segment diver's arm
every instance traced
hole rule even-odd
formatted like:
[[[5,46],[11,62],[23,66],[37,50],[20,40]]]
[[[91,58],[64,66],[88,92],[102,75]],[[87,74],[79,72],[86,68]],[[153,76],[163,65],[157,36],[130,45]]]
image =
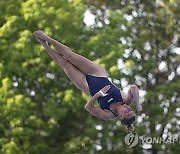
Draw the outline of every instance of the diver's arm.
[[[95,107],[94,105],[98,98],[102,96],[102,97],[108,94],[105,93],[110,89],[110,86],[108,85],[101,89],[101,91],[97,92],[87,103],[84,108],[86,108],[84,109],[93,115],[104,120],[109,120],[115,117],[114,116],[110,111],[105,111],[98,107]]]
[[[139,91],[137,86],[135,85],[131,85],[130,90],[131,93],[135,102],[136,105],[136,109],[139,113],[142,109],[142,107],[140,103],[139,102]]]
[[[86,111],[88,111],[92,108],[94,108],[94,105],[97,100],[101,95],[98,91],[87,103],[84,108],[85,108]]]

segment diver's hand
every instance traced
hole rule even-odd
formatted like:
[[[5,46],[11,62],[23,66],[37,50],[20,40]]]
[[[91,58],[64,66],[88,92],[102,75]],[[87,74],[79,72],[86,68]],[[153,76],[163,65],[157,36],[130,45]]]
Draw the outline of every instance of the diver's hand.
[[[98,92],[102,98],[103,97],[104,97],[108,95],[108,93],[107,93],[110,88],[110,85],[108,85],[104,87]]]
[[[142,110],[142,106],[143,105],[139,104],[136,106],[137,112],[143,111]]]

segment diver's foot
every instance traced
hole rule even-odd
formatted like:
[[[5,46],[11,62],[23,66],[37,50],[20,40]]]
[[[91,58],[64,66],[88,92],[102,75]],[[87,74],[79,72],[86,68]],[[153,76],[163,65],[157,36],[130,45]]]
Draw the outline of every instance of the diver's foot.
[[[35,35],[35,39],[41,44],[44,45],[48,45],[48,42],[36,36]]]
[[[35,36],[35,37],[41,38],[42,40],[46,40],[47,41],[51,38],[49,36],[45,34],[42,30],[38,30],[33,33]]]

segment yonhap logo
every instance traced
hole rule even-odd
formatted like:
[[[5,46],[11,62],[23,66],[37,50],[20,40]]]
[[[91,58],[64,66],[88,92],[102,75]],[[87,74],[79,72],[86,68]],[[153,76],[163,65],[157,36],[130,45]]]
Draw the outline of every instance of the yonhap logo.
[[[179,143],[178,142],[180,143],[179,137],[177,136],[175,137],[169,137],[165,138],[161,137],[141,137],[140,139],[142,140],[142,144],[156,144],[154,143],[159,144],[174,144],[175,142]]]
[[[136,132],[132,132],[134,133],[130,133],[126,135],[124,140],[126,145],[127,145],[127,148],[131,148],[137,145],[138,143],[138,136]]]
[[[167,137],[168,138],[158,137],[147,137],[149,136],[145,137],[138,137],[137,133],[136,132],[132,132],[128,134],[125,137],[124,141],[127,147],[127,148],[131,148],[135,147],[138,143],[139,142],[141,144],[174,144],[176,141],[176,143],[180,143],[180,139],[179,136]]]

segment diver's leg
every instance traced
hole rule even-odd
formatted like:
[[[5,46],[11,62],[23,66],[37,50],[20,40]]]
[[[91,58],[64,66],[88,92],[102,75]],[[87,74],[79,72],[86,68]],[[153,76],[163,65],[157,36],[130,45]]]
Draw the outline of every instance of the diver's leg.
[[[51,48],[46,42],[47,41],[41,40],[39,38],[39,41],[46,50],[48,53],[56,63],[57,64],[61,66],[66,74],[69,78],[75,85],[76,87],[80,89],[85,93],[89,95],[89,90],[88,85],[86,81],[85,75],[81,72],[65,59],[58,53]]]
[[[71,51],[71,49],[65,45],[64,45],[56,40],[46,35],[43,31],[39,30],[34,33],[34,35],[42,39],[47,41],[47,42],[52,44],[58,52],[62,55],[71,63],[76,67],[83,73],[87,75],[88,73],[89,75],[102,76],[107,77],[107,73],[106,72],[102,67],[98,65],[86,58]]]
[[[127,105],[131,105],[134,100],[136,104],[136,109],[139,113],[142,109],[142,107],[140,103],[139,102],[139,91],[137,86],[135,85],[131,85],[125,98],[125,101]]]

